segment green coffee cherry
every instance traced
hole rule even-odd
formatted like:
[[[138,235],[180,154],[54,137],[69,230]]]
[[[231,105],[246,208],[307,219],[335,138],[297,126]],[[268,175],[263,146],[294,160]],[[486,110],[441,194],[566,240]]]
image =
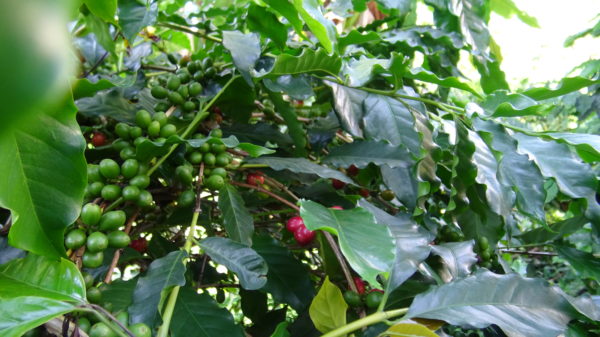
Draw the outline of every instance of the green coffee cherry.
[[[101,251],[94,253],[91,252],[86,250],[82,258],[82,263],[85,268],[96,268],[101,266],[102,265],[104,256],[102,251]]]
[[[126,124],[121,122],[115,126],[115,133],[121,138],[125,140],[128,140],[130,137],[130,133],[129,135],[130,130],[130,126]]]
[[[133,186],[131,185],[125,187],[122,192],[122,196],[125,201],[137,201],[139,197],[141,191],[140,190],[137,186]]]
[[[139,170],[139,162],[135,159],[126,159],[121,166],[121,172],[124,177],[128,179],[132,178],[138,174]]]
[[[167,94],[167,90],[161,86],[156,85],[151,88],[151,95],[155,98],[159,99],[163,99],[166,98]]]
[[[153,204],[153,198],[151,193],[145,190],[142,190],[139,197],[137,201],[137,205],[143,208],[147,208],[152,206]]]
[[[120,209],[115,211],[110,211],[105,213],[101,218],[99,224],[99,229],[103,231],[111,231],[116,230],[124,225],[126,221],[126,213]]]
[[[107,235],[109,246],[115,248],[123,248],[128,246],[131,242],[129,235],[122,231],[114,231],[110,233]]]
[[[150,137],[158,137],[160,134],[161,127],[160,122],[155,120],[156,121],[153,121],[149,124],[147,132]]]
[[[153,115],[153,120],[154,120],[159,122],[161,127],[165,125],[168,121],[168,116],[163,112],[158,112]]]
[[[83,246],[86,242],[86,236],[85,232],[81,229],[72,229],[65,237],[65,246],[66,248],[74,250],[79,248]]]
[[[101,174],[106,178],[110,179],[114,179],[118,177],[120,173],[120,168],[116,161],[107,158],[102,160],[99,165],[99,169]]]
[[[160,136],[166,138],[167,138],[175,134],[177,130],[175,125],[171,124],[166,124],[161,128],[160,132]]]
[[[102,209],[97,205],[93,203],[89,203],[85,205],[84,205],[82,209],[80,217],[83,223],[87,225],[92,226],[96,225],[100,220],[102,215]]]
[[[143,128],[147,128],[150,123],[152,120],[151,114],[147,111],[142,109],[136,112],[136,123],[139,127]],[[166,91],[165,89],[164,95],[165,96],[160,98],[165,98],[166,96]],[[162,87],[158,87],[161,88],[162,90]]]
[[[111,184],[109,185],[105,185],[102,190],[101,193],[101,197],[106,200],[112,201],[118,199],[121,195],[121,187],[117,185]]]
[[[178,89],[180,87],[181,83],[181,82],[180,78],[175,75],[171,75],[167,83],[167,88],[172,91],[174,91]]]
[[[144,175],[138,175],[134,177],[129,181],[129,185],[136,186],[141,189],[144,189],[148,187],[150,183],[150,179],[148,176]]]

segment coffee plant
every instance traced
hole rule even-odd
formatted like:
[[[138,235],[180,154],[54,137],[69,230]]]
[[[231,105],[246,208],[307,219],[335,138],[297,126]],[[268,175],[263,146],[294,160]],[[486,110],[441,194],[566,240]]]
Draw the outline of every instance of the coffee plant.
[[[595,336],[600,334],[599,262],[600,206],[597,199],[600,138],[589,125],[597,125],[600,61],[586,62],[579,71],[554,84],[511,89],[502,71],[500,49],[486,27],[492,12],[537,26],[537,22],[509,0],[430,0],[358,1],[275,0],[251,1],[26,0],[0,3],[0,41],[3,45],[0,139],[0,336],[164,337],[457,336]],[[472,65],[481,77],[474,82],[463,75],[459,63]],[[599,36],[597,26],[572,37],[567,44],[584,35]],[[423,10],[433,16],[433,24],[418,24]]]

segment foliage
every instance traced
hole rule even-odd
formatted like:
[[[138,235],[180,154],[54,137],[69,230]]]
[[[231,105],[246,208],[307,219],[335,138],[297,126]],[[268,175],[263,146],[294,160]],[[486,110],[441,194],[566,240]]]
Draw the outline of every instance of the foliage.
[[[423,0],[433,15],[434,24],[417,26],[417,1],[316,1],[212,2],[112,0],[84,0],[77,9],[69,3],[38,3],[33,10],[12,5],[27,21],[1,20],[0,41],[11,51],[2,56],[3,71],[14,83],[3,91],[6,110],[0,116],[0,221],[0,335],[19,336],[41,325],[51,334],[53,325],[89,332],[90,325],[119,337],[144,329],[154,336],[372,336],[438,335],[543,336],[598,334],[600,269],[597,260],[600,220],[598,173],[600,150],[597,113],[599,61],[591,60],[556,84],[511,90],[501,69],[501,55],[487,27],[491,11],[537,27],[537,21],[508,0]],[[28,21],[57,34],[53,53],[44,53],[44,39],[27,39],[33,28],[21,29]],[[463,77],[459,65],[464,54],[481,76],[477,83]],[[69,40],[80,61],[76,72],[68,73],[73,58],[57,45]],[[598,34],[597,25],[567,40]],[[43,8],[49,20],[34,20]],[[361,26],[367,16],[376,18]]]

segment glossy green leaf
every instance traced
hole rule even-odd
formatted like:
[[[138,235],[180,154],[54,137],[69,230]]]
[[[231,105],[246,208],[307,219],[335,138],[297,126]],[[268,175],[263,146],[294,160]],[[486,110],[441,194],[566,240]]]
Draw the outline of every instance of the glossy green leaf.
[[[138,279],[139,278],[136,278],[125,281],[119,279],[115,280],[109,284],[104,284],[102,290],[102,299],[103,303],[110,303],[112,306],[112,312],[126,311],[128,307],[132,304],[133,300],[133,295]]]
[[[518,142],[519,151],[527,154],[535,161],[543,175],[548,178],[554,178],[560,189],[565,194],[574,198],[583,198],[587,199],[587,204],[586,216],[596,221],[600,221],[600,206],[597,202],[595,197],[598,183],[596,176],[589,165],[580,161],[570,150],[568,146],[554,141],[547,141],[520,133],[515,133],[514,137]]]
[[[305,100],[315,95],[308,75],[300,75],[296,76],[288,75],[283,75],[273,79],[266,78],[262,81],[270,91],[279,92],[286,94],[292,98],[298,100]]]
[[[467,325],[478,328],[482,328],[494,324],[498,326],[509,336],[525,336],[538,337],[556,336],[565,331],[568,322],[573,318],[571,307],[556,288],[551,288],[541,279],[524,278],[516,274],[499,275],[486,271],[480,271],[473,275],[432,289],[416,297],[405,318],[413,318],[417,317],[442,320],[454,325]]]
[[[391,168],[385,164],[380,167],[382,178],[387,187],[393,191],[397,199],[406,207],[410,210],[414,210],[417,205],[419,194],[418,185],[419,183],[414,175],[414,167],[401,167]]]
[[[480,95],[470,84],[462,82],[461,80],[455,77],[449,77],[439,78],[435,73],[423,68],[419,67],[417,68],[411,69],[404,73],[403,77],[416,80],[437,84],[444,87],[460,89],[471,93],[480,98]]]
[[[331,82],[324,82],[333,89],[334,101],[334,106],[343,128],[352,135],[361,138],[363,137],[363,131],[361,127],[361,121],[366,112],[363,103],[368,94],[367,92],[358,89],[354,89]]]
[[[271,13],[265,8],[252,3],[248,9],[248,15],[246,21],[248,27],[251,31],[258,32],[272,40],[279,49],[283,50],[286,44],[288,31],[285,25],[280,22],[275,15]]]
[[[473,62],[477,69],[480,75],[480,83],[483,90],[485,94],[490,94],[498,90],[503,90],[510,91],[510,88],[506,80],[506,76],[504,72],[500,69],[500,61],[496,60],[495,61],[491,61],[479,58],[472,58]]]
[[[57,300],[77,302],[84,302],[86,294],[83,277],[75,265],[71,261],[64,259],[57,260],[44,257],[29,253],[27,257],[15,260],[0,266],[0,298],[10,298],[24,296],[37,296]]]
[[[544,227],[536,228],[518,235],[518,237],[524,244],[543,243],[567,236],[582,228],[588,221],[584,216],[577,216],[562,221],[551,224],[547,227],[551,230]]]
[[[491,137],[483,137],[484,141],[498,154],[502,156],[498,164],[498,177],[501,183],[507,188],[511,189],[516,195],[516,204],[520,211],[534,218],[541,223],[545,223],[545,216],[544,205],[546,197],[546,192],[544,189],[544,179],[535,163],[526,156],[517,152],[517,142],[507,132],[501,125],[476,118],[474,121],[474,126],[478,131],[487,133]]]
[[[127,99],[123,95],[123,91],[112,89],[99,92],[91,97],[84,97],[76,101],[76,103],[78,110],[82,115],[90,117],[95,116],[104,116],[109,117],[121,122],[126,122],[135,123],[135,114],[138,109],[138,106]]]
[[[231,185],[227,184],[219,191],[219,201],[218,199],[219,208],[223,214],[223,218],[226,231],[231,239],[244,245],[248,246],[252,246],[252,237],[254,230],[254,222],[252,217],[245,205],[244,201],[235,187]]]
[[[277,110],[283,118],[288,128],[290,135],[294,142],[295,146],[294,152],[297,157],[305,157],[307,154],[306,148],[307,144],[307,140],[306,131],[303,125],[299,122],[295,111],[288,102],[283,99],[282,95],[274,93],[268,93]]]
[[[309,313],[312,321],[315,326],[320,332],[325,333],[345,325],[346,323],[346,312],[348,306],[342,294],[342,292],[337,286],[330,282],[328,277],[326,277],[317,294],[314,298],[309,309]]]
[[[517,7],[513,0],[494,0],[490,2],[490,7],[492,11],[508,19],[514,16],[518,17],[522,22],[532,27],[540,28],[537,19]]]
[[[53,299],[38,297],[18,297],[0,301],[0,335],[4,337],[21,337],[24,333],[54,318],[72,311],[77,308],[74,305]]]
[[[282,322],[278,324],[275,330],[271,336],[269,337],[289,337],[291,336],[287,328],[288,328],[289,324],[288,322]]]
[[[269,149],[264,147],[249,143],[240,143],[237,147],[241,150],[247,153],[250,157],[255,157],[253,158],[259,157],[265,155],[272,154],[276,152],[275,150]]]
[[[85,4],[92,13],[102,19],[108,22],[115,23],[115,16],[117,8],[117,0],[82,0]]]
[[[73,95],[75,100],[86,97],[92,97],[98,92],[103,90],[112,88],[116,86],[123,87],[129,87],[135,83],[136,77],[134,76],[128,76],[124,78],[119,77],[115,76],[110,78],[103,78],[92,80],[85,78],[78,79],[73,85],[72,89]]]
[[[253,85],[250,73],[253,69],[256,62],[259,58],[261,53],[260,40],[258,35],[253,33],[245,34],[238,31],[223,31],[223,46],[231,53],[235,66],[250,85]]]
[[[0,71],[5,79],[11,79],[2,86],[0,93],[0,100],[3,104],[0,116],[0,136],[17,121],[24,118],[34,119],[33,115],[41,113],[40,109],[47,109],[55,103],[60,103],[67,91],[70,78],[74,76],[76,60],[73,56],[72,45],[67,27],[71,10],[69,2],[35,0],[26,2],[22,1],[4,1],[0,3],[0,44],[5,52],[0,55]],[[40,36],[41,32],[53,32],[49,38]],[[6,152],[6,148],[0,145],[1,152]]]
[[[0,180],[0,206],[11,210],[14,221],[9,234],[9,241],[12,246],[50,257],[57,258],[65,255],[63,236],[65,228],[76,220],[79,214],[86,185],[86,163],[83,155],[85,143],[75,119],[75,108],[71,100],[67,100],[64,104],[51,111],[30,116],[15,128],[7,132],[0,133],[0,172],[5,179]]]
[[[274,65],[268,73],[259,75],[290,75],[305,73],[313,73],[321,75],[332,75],[336,76],[340,71],[342,64],[341,58],[334,54],[329,56],[326,51],[322,49],[319,49],[315,51],[307,48],[303,50],[301,54],[297,56],[295,56],[288,54],[281,54],[276,57]]]
[[[416,272],[419,265],[429,256],[432,247],[428,244],[434,239],[434,236],[416,223],[408,214],[401,214],[394,217],[363,199],[357,204],[373,214],[378,224],[386,225],[390,230],[395,240],[396,250],[395,259],[386,290],[390,292],[401,285]]]
[[[475,175],[473,180],[485,187],[485,196],[488,202],[490,209],[495,213],[503,217],[508,224],[510,221],[512,207],[515,199],[514,192],[507,186],[500,183],[498,176],[498,163],[492,151],[479,135],[461,124],[457,124],[457,130],[458,142],[457,146],[461,162],[459,168],[462,172],[470,172]]]
[[[225,309],[220,307],[208,293],[199,294],[192,288],[185,287],[180,289],[170,328],[173,337],[211,337],[218,336],[245,337],[242,328],[236,324],[230,313]]]
[[[158,14],[158,2],[148,2],[145,6],[135,0],[119,0],[119,25],[124,36],[131,43],[133,43],[135,37],[141,30],[147,26],[153,25],[156,22]]]
[[[265,0],[264,2],[269,5],[270,8],[276,11],[288,20],[295,30],[298,35],[305,38],[303,27],[303,23],[299,16],[299,13],[291,2],[287,0]]]
[[[364,101],[364,109],[365,113],[363,117],[364,128],[364,132],[367,137],[379,141],[385,141],[395,146],[402,146],[409,150],[414,156],[419,157],[421,152],[421,140],[419,134],[416,129],[415,120],[413,113],[413,107],[407,103],[386,96],[373,94],[369,94]]]
[[[510,94],[504,90],[498,90],[489,95],[482,104],[483,109],[487,111],[491,116],[498,117],[512,117],[534,115],[540,114],[546,111],[547,107],[542,106],[536,101],[522,94]]]
[[[393,146],[383,142],[369,141],[354,141],[354,142],[335,147],[331,149],[329,155],[323,159],[323,162],[338,167],[347,167],[353,164],[360,168],[366,167],[369,163],[373,163],[377,165],[387,165],[392,168],[397,167],[409,167],[413,165],[414,161],[407,150],[401,147]]]
[[[370,42],[381,41],[381,36],[375,32],[371,31],[364,33],[359,32],[359,31],[354,29],[349,32],[345,35],[340,36],[338,39],[338,45],[339,49],[343,52],[347,46],[351,45],[360,44]]]
[[[150,265],[145,275],[139,278],[134,292],[132,305],[128,309],[131,324],[143,323],[153,328],[158,323],[159,315],[159,310],[173,286],[183,286],[186,282],[184,275],[186,270],[182,260],[187,256],[186,251],[179,250],[170,253],[164,257],[154,260]]]
[[[215,262],[223,265],[236,274],[240,280],[240,283],[243,288],[249,290],[256,290],[261,288],[267,283],[267,278],[268,266],[262,257],[254,250],[244,245],[226,238],[214,237],[210,237],[201,241],[200,245],[211,258]]]
[[[393,325],[384,332],[377,337],[439,337],[438,335],[423,325],[415,323],[404,323],[400,322]]]
[[[487,27],[486,8],[487,4],[485,2],[478,0],[460,0],[458,6],[460,19],[461,31],[467,42],[469,42],[477,53],[481,55],[486,55],[486,51],[490,43],[490,34]]]
[[[313,174],[326,179],[336,179],[344,182],[348,184],[354,184],[353,180],[348,177],[339,171],[314,163],[304,158],[292,158],[270,157],[262,157],[260,158],[250,160],[249,163],[258,164],[264,164],[275,170],[288,170],[297,173]]]
[[[275,301],[289,304],[293,308],[297,311],[301,312],[308,308],[314,295],[314,289],[308,273],[308,268],[294,257],[287,247],[283,246],[280,242],[269,236],[255,236],[253,240],[253,248],[266,262],[268,266],[267,283],[262,289],[272,295]]]
[[[101,18],[93,14],[85,15],[86,23],[86,27],[93,33],[96,40],[105,50],[109,52],[113,55],[115,54],[115,42],[109,28],[109,24]],[[87,61],[91,63],[92,59]],[[116,1],[115,6],[116,8]]]
[[[486,237],[490,243],[496,242],[503,236],[505,232],[503,223],[501,218],[488,209],[482,216],[470,209],[460,214],[456,219],[466,239],[474,239],[476,240],[481,237]]]
[[[338,210],[327,208],[315,202],[304,200],[301,203],[300,213],[307,228],[311,230],[325,230],[338,236],[340,248],[352,268],[366,281],[374,286],[378,285],[376,278],[378,274],[390,272],[395,258],[395,241],[389,228],[376,222],[374,216],[367,210],[359,207],[349,210]]]
[[[334,23],[325,18],[323,14],[323,9],[317,0],[293,0],[294,6],[310,30],[319,41],[326,51],[331,54],[335,50],[337,39],[337,35]]]
[[[577,272],[581,278],[590,278],[597,281],[600,280],[600,262],[593,254],[563,245],[556,245],[556,250],[562,258],[564,258]]]
[[[535,100],[544,100],[564,95],[568,93],[573,92],[592,85],[600,83],[600,80],[591,80],[587,78],[579,77],[566,77],[561,80],[557,85],[555,89],[545,88],[535,88],[529,89],[523,92],[523,95],[530,97]]]
[[[389,66],[390,60],[384,59],[368,58],[364,55],[357,59],[351,59],[345,63],[342,72],[342,77],[346,79],[347,84],[353,87],[363,86],[371,80],[376,74],[374,70],[376,67],[387,69]]]
[[[577,133],[555,132],[550,132],[541,134],[539,135],[543,137],[549,137],[557,141],[566,143],[575,147],[579,155],[584,161],[592,163],[593,162],[600,162],[600,135]]]
[[[431,247],[432,253],[441,257],[445,267],[444,270],[449,275],[441,275],[444,279],[455,280],[466,277],[470,274],[472,266],[478,261],[475,253],[474,252],[474,240],[459,242],[451,242],[435,245]],[[438,273],[442,274],[439,270]]]

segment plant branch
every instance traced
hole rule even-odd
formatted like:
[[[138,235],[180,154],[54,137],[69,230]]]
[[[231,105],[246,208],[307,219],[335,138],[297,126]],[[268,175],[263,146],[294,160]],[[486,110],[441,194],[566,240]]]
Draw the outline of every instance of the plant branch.
[[[112,276],[113,272],[117,265],[122,251],[124,249],[117,249],[115,252],[112,260],[106,275],[104,279],[104,283],[109,284],[112,282]],[[139,207],[130,218],[127,223],[124,232],[129,235],[130,232],[132,228],[133,223],[136,219],[139,214]]]
[[[296,210],[296,211],[300,211],[298,206],[283,198],[272,192],[265,189],[261,187],[249,184],[239,182],[235,181],[231,181],[231,184],[237,186],[244,187],[257,190],[266,194],[279,201]]]
[[[181,26],[176,24],[170,23],[160,23],[159,26],[161,26],[172,29],[180,31],[194,35],[203,38],[213,41],[213,42],[222,43],[222,39],[217,37],[216,37],[200,32],[200,30],[191,28],[192,27]]]
[[[95,313],[98,318],[121,337],[137,337],[133,333],[116,318],[112,314],[102,307],[98,305],[94,304],[89,304],[89,307],[93,309],[92,312]],[[113,321],[120,329],[121,327],[122,331],[114,327]],[[108,317],[109,319],[105,318]]]
[[[185,252],[189,255],[194,241],[194,236],[199,216],[201,212],[201,194],[204,171],[204,163],[201,163],[199,169],[197,191],[196,201],[194,209],[191,223],[184,247],[183,248]],[[181,286],[175,286],[169,295],[168,301],[163,314],[163,322],[158,331],[157,337],[167,337],[171,321],[174,311],[180,287]],[[183,260],[184,267],[187,263],[187,260]]]
[[[523,251],[507,249],[501,249],[499,250],[503,253],[516,254],[528,255],[537,256],[556,256],[559,254],[552,252],[548,252],[528,251]]]
[[[388,311],[376,312],[370,315],[352,322],[348,324],[322,335],[322,337],[336,337],[345,336],[354,331],[386,320],[403,315],[408,311],[408,308],[397,309]]]

